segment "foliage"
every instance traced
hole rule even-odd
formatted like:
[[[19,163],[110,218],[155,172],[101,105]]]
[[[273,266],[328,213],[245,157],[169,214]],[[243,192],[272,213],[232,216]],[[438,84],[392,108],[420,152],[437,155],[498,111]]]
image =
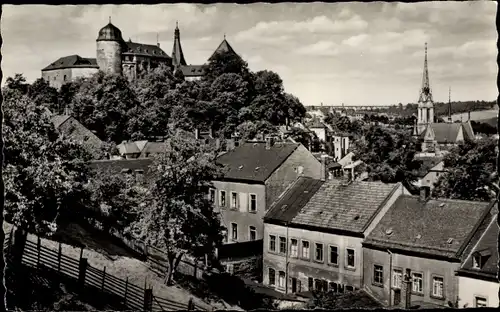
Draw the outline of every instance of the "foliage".
[[[247,62],[246,62],[237,55],[231,52],[218,52],[213,55],[207,64],[204,65],[203,68],[204,73],[203,80],[210,84],[214,81],[220,76],[224,74],[237,74],[243,77],[248,81],[250,78],[250,73]]]
[[[84,187],[89,174],[85,161],[90,159],[90,153],[80,144],[58,134],[51,121],[51,114],[46,107],[34,103],[25,96],[19,99],[4,101],[3,107],[4,117],[4,177],[6,193],[5,212],[7,220],[28,231],[41,234],[55,231],[54,225],[67,222],[70,214],[83,208],[86,197]]]
[[[465,142],[452,149],[444,158],[444,167],[447,172],[438,179],[432,194],[437,197],[461,199],[467,200],[488,201],[496,198],[498,190],[493,184],[498,182],[498,178],[496,172],[498,145],[498,140],[488,137],[474,142]]]
[[[8,77],[5,82],[6,88],[10,90],[14,90],[18,91],[23,95],[27,93],[28,91],[29,84],[26,83],[26,79],[25,78],[22,74],[16,73],[14,77]]]
[[[368,175],[370,180],[380,180],[386,183],[407,182],[415,181],[417,172],[421,164],[419,160],[414,160],[414,156],[417,150],[417,142],[408,132],[395,131],[378,126],[371,126],[368,130],[363,140],[356,141],[352,150],[355,155],[354,160],[362,160],[367,166]]]
[[[48,83],[44,79],[40,78],[28,87],[28,95],[36,105],[37,104],[43,105],[50,109],[53,114],[62,113],[61,109],[58,102],[58,91],[54,88],[50,87]]]
[[[271,135],[277,133],[277,128],[269,122],[265,121],[256,121],[254,122],[250,121],[246,121],[237,126],[236,131],[239,135],[240,139],[245,140],[257,139],[258,134]]]
[[[493,135],[498,133],[497,129],[498,117],[497,118],[493,118],[485,120],[475,121],[471,121],[471,125],[473,129],[474,133],[480,133],[488,135]]]
[[[312,300],[309,303],[309,308],[336,309],[340,309],[344,308],[348,309],[353,308],[355,309],[360,308],[378,308],[382,307],[378,302],[373,299],[362,290],[358,290],[356,291],[343,293],[323,292],[318,292],[314,291]]]
[[[97,136],[104,141],[112,141],[117,143],[129,139],[130,135],[127,130],[127,124],[131,114],[138,105],[137,99],[126,78],[116,75],[109,75],[99,72],[89,79],[83,81],[71,104],[72,113],[75,118],[91,131],[95,131]]]
[[[134,224],[134,228],[136,235],[143,239],[150,245],[164,250],[167,254],[169,264],[166,279],[168,285],[172,283],[173,274],[179,262],[184,254],[198,256],[205,253],[212,254],[214,248],[222,242],[221,228],[218,215],[213,211],[213,207],[207,196],[208,189],[212,181],[220,172],[220,168],[215,164],[215,154],[209,152],[204,145],[199,145],[183,131],[172,133],[165,153],[159,154],[152,165],[152,175],[144,207],[140,210],[139,221]]]

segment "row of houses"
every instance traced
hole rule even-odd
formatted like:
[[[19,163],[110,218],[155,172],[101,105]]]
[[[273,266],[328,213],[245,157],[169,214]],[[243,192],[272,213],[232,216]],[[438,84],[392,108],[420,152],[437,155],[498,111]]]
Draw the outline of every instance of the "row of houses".
[[[386,306],[427,307],[451,306],[466,307],[498,306],[499,283],[496,276],[498,259],[496,240],[498,236],[498,226],[496,220],[498,211],[496,203],[429,198],[429,187],[422,187],[420,196],[410,195],[403,185],[375,182],[317,179],[301,176],[270,208],[264,217],[263,283],[285,293],[299,293],[311,290],[341,292],[363,289]]]

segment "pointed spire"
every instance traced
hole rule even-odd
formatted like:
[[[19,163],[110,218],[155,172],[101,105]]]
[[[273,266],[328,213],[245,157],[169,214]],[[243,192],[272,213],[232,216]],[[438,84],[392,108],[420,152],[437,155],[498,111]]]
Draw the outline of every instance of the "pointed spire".
[[[109,24],[111,24],[111,16],[109,16]]]
[[[226,33],[224,33],[224,40],[226,40]]]
[[[180,31],[178,27],[178,21],[176,21],[176,27],[174,33],[174,43],[172,53],[172,65],[175,67],[182,65],[184,66],[187,65],[183,53],[180,40]]]
[[[430,86],[429,75],[428,70],[427,49],[427,41],[425,44],[425,52],[424,67],[422,79],[422,84],[420,92],[419,101],[425,103],[429,102],[433,102],[431,89]]]
[[[452,121],[452,116],[451,118],[452,113],[451,104],[451,85],[449,88],[449,95],[448,112],[448,122],[451,123]]]

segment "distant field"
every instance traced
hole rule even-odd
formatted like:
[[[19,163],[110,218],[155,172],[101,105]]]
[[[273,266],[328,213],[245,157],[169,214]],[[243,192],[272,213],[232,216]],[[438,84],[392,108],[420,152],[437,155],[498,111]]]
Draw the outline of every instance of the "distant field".
[[[498,109],[493,109],[489,110],[479,111],[474,111],[470,113],[470,116],[471,120],[477,121],[482,120],[498,117]],[[458,120],[468,121],[468,113],[460,113],[458,114],[454,114],[452,115],[452,119],[453,121]]]

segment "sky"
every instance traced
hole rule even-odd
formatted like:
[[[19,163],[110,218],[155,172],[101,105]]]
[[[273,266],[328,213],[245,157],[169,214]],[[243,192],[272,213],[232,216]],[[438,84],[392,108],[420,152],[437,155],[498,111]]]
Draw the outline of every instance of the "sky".
[[[277,72],[283,80],[285,91],[296,95],[304,105],[387,105],[417,102],[421,83],[424,59],[424,44],[428,42],[428,59],[431,88],[436,102],[447,102],[450,86],[452,101],[481,100],[495,100],[497,96],[497,35],[495,21],[497,3],[489,1],[467,2],[433,2],[405,3],[387,2],[351,3],[209,4],[117,5],[75,5],[71,6],[27,5],[4,5],[1,22],[3,83],[6,78],[20,72],[31,82],[41,77],[41,69],[63,56],[77,54],[83,57],[96,57],[96,40],[99,29],[106,25],[110,16],[114,25],[121,29],[124,39],[147,44],[155,44],[158,36],[161,48],[171,56],[175,23],[179,23],[183,51],[188,64],[203,64],[226,36],[233,49],[247,61],[252,71],[269,70]]]

